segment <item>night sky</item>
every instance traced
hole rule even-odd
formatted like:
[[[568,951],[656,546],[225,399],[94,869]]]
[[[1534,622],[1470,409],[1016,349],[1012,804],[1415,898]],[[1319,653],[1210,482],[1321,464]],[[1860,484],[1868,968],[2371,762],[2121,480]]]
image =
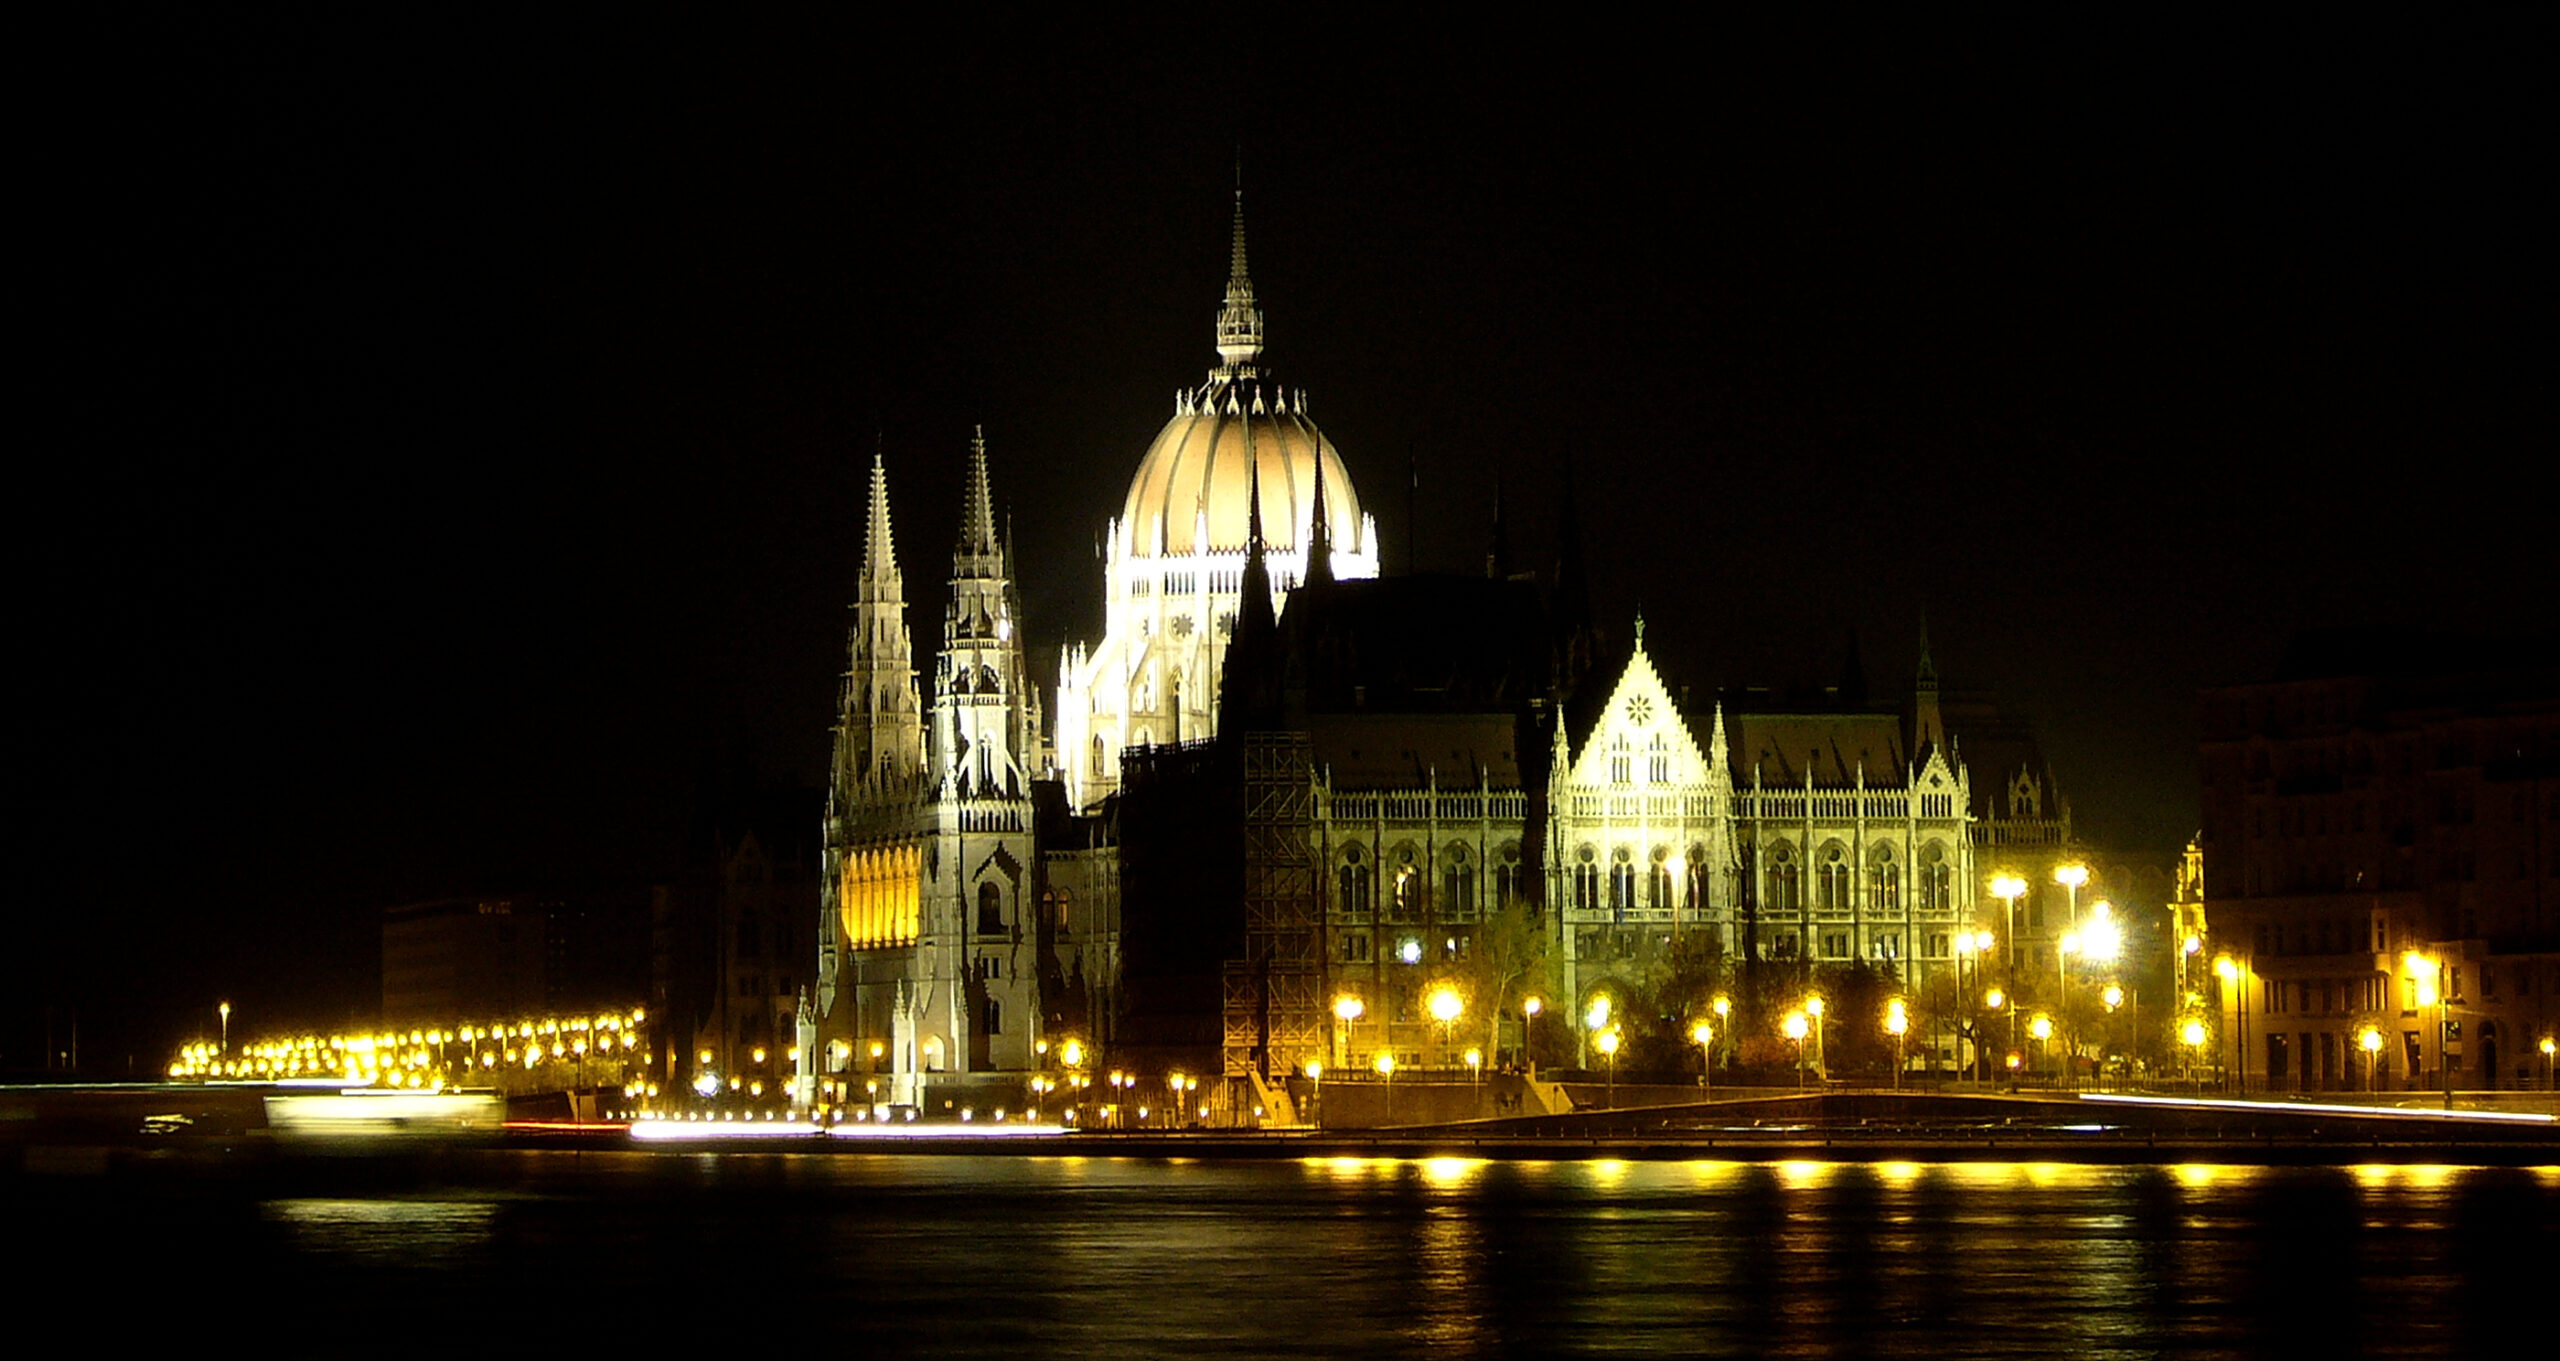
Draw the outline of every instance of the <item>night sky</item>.
[[[1549,31],[1454,14],[1443,33],[1309,10],[1115,24],[980,15],[943,27],[683,29],[606,10],[576,17],[215,18],[94,25],[31,57],[50,73],[18,198],[30,425],[12,521],[29,603],[12,743],[22,895],[6,943],[0,1069],[29,1067],[44,1007],[80,1018],[92,1070],[152,1067],[225,996],[253,1016],[330,1020],[374,1005],[378,910],[401,900],[669,874],[709,790],[742,777],[815,784],[823,767],[872,449],[885,448],[920,653],[933,646],[968,437],[979,423],[1017,536],[1036,663],[1101,619],[1095,544],[1174,394],[1209,368],[1239,151],[1270,374],[1306,391],[1382,527],[1390,571],[1479,567],[1499,472],[1522,560],[1544,564],[1571,466],[1602,617],[1621,633],[1638,609],[1675,684],[1831,681],[1854,633],[1880,688],[1909,675],[1924,614],[1942,675],[1993,689],[2035,721],[2087,837],[2163,859],[2194,829],[2196,688],[2267,678],[2293,632],[2344,625],[2517,633],[2551,626],[2549,99],[2540,26],[2235,29],[1810,26],[1790,32]]]

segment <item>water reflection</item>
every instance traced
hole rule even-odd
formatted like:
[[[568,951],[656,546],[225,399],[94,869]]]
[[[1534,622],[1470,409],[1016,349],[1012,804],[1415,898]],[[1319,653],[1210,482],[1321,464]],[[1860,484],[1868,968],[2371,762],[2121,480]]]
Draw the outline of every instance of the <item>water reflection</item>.
[[[2540,1254],[2560,1227],[2560,1169],[2103,1167],[2039,1164],[1607,1162],[1357,1159],[1241,1162],[779,1154],[570,1156],[490,1152],[449,1190],[411,1196],[273,1197],[233,1212],[211,1196],[30,1221],[30,1238],[79,1248],[107,1218],[169,1226],[116,1248],[208,1292],[281,1278],[315,1283],[315,1322],[363,1323],[364,1300],[472,1298],[503,1324],[510,1309],[564,1329],[574,1300],[646,1301],[652,1343],[774,1340],[783,1318],[806,1320],[833,1346],[879,1354],[1683,1354],[1950,1356],[2466,1355],[2492,1349],[2497,1323],[2539,1299]]]

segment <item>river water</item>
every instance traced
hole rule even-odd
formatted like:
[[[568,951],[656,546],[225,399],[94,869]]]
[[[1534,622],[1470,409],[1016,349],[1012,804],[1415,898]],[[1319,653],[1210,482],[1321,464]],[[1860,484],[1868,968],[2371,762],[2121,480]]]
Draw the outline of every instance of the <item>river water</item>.
[[[2163,1166],[1308,1159],[1215,1161],[819,1154],[489,1151],[457,1156],[402,1182],[20,1184],[5,1196],[13,1237],[39,1251],[13,1278],[39,1308],[104,1278],[145,1308],[117,1316],[119,1339],[170,1329],[336,1340],[355,1355],[470,1355],[537,1347],[577,1355],[1078,1355],[2356,1356],[2480,1356],[2504,1351],[2512,1328],[2540,1336],[2560,1223],[2560,1168]]]

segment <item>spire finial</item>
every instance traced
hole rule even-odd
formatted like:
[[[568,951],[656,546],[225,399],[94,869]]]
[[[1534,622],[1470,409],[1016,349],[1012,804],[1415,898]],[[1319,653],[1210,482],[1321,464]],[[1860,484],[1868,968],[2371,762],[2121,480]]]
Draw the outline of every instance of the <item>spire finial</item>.
[[[1231,272],[1216,329],[1217,349],[1223,362],[1219,373],[1230,377],[1251,376],[1251,366],[1263,346],[1263,325],[1248,275],[1239,159],[1231,248]]]
[[[891,534],[891,519],[886,485],[883,449],[876,447],[871,474],[864,570],[865,578],[876,579],[895,576],[897,571]]]
[[[964,553],[993,555],[1000,549],[994,522],[983,425],[974,426],[960,534],[960,550]]]

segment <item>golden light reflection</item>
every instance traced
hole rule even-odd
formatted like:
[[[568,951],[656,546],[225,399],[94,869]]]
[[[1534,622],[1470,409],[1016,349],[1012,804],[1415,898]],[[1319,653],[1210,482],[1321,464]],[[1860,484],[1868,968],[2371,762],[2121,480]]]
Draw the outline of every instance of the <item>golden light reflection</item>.
[[[1875,1165],[1874,1172],[1879,1180],[1897,1188],[1906,1188],[1918,1181],[1922,1173],[1921,1164],[1908,1161],[1887,1161]]]
[[[1476,1178],[1487,1165],[1486,1160],[1446,1156],[1427,1159],[1420,1165],[1425,1180],[1436,1187],[1459,1187]]]
[[[1836,1166],[1829,1163],[1806,1160],[1791,1160],[1778,1163],[1775,1169],[1782,1185],[1792,1190],[1806,1190],[1819,1189],[1831,1180]]]

